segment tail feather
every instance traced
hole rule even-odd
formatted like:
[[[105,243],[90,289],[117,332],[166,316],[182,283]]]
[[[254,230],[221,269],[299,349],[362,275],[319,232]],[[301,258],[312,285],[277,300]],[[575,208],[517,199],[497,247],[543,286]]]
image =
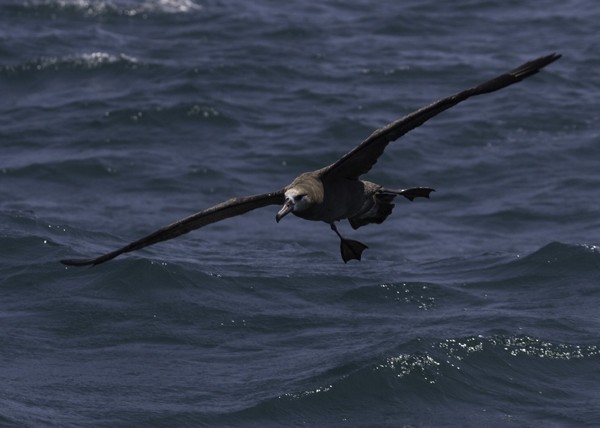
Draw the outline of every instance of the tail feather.
[[[381,224],[392,212],[395,205],[392,202],[396,196],[401,195],[412,201],[418,197],[429,198],[430,193],[435,189],[425,187],[412,188],[399,190],[391,189],[382,189],[375,194],[375,202],[372,208],[366,212],[354,217],[348,219],[353,229],[357,229],[371,223]]]

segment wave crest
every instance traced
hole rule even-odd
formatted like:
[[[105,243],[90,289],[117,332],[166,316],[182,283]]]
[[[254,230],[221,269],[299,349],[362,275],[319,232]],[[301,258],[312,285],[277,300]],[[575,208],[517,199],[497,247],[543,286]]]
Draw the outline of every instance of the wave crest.
[[[134,57],[123,54],[112,54],[104,52],[92,52],[74,55],[70,55],[59,57],[43,57],[23,63],[17,64],[0,66],[0,73],[5,74],[15,74],[37,72],[41,72],[49,70],[58,71],[66,69],[98,69],[108,65],[121,65],[126,67],[135,68],[138,64],[138,60]]]
[[[200,5],[191,0],[146,0],[141,2],[129,1],[110,1],[80,0],[40,0],[31,2],[26,5],[30,10],[39,10],[48,9],[54,13],[69,12],[81,14],[87,17],[94,17],[110,15],[116,15],[132,17],[138,16],[143,16],[149,13],[157,14],[187,13],[203,9]]]

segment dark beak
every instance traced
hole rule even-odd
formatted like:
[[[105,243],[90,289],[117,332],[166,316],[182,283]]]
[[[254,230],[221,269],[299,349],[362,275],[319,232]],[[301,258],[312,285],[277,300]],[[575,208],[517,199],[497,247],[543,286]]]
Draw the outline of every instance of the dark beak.
[[[285,216],[293,210],[293,203],[290,201],[286,201],[282,208],[279,211],[276,215],[276,221],[277,223]]]

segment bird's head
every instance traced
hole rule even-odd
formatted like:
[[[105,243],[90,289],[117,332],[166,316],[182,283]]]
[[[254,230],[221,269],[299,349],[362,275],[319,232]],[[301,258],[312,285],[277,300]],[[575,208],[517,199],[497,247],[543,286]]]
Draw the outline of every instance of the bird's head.
[[[300,187],[293,187],[285,191],[285,201],[283,206],[278,212],[276,216],[276,221],[278,222],[285,216],[290,212],[295,213],[300,213],[305,210],[310,206],[312,202],[308,192]]]

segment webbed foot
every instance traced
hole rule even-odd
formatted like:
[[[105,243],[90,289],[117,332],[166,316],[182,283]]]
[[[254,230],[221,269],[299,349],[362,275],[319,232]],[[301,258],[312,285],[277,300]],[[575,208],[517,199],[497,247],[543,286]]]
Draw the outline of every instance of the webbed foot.
[[[346,263],[350,260],[361,260],[362,252],[369,247],[359,241],[342,238],[341,240],[340,247],[342,259]]]
[[[345,264],[350,260],[361,260],[362,252],[369,247],[358,241],[344,238],[339,232],[336,227],[334,223],[330,223],[331,229],[337,234],[341,241],[340,248],[342,258]]]
[[[384,192],[389,192],[394,193],[398,195],[401,195],[412,201],[416,198],[420,197],[425,198],[429,198],[431,192],[435,191],[435,189],[426,187],[417,187],[415,188],[411,188],[399,190],[389,189],[384,189]]]

